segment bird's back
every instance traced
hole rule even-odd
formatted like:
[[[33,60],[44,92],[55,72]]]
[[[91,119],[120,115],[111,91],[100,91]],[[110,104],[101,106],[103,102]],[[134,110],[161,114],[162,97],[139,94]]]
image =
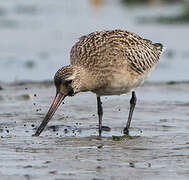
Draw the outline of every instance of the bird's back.
[[[133,89],[137,87],[144,81],[148,74],[153,68],[158,61],[160,55],[162,51],[163,46],[159,43],[153,44],[150,40],[144,39],[137,35],[136,34],[121,30],[115,30],[111,31],[104,31],[94,32],[86,36],[82,36],[76,44],[72,48],[70,54],[70,60],[72,65],[76,65],[82,67],[87,70],[88,74],[94,82],[98,86],[94,87],[97,94],[109,95],[114,94],[119,94],[126,93]]]
[[[111,31],[104,31],[94,32],[86,36],[82,36],[76,44],[72,48],[70,54],[70,58],[71,64],[76,64],[90,67],[94,67],[95,64],[102,67],[108,64],[114,64],[119,63],[123,61],[127,61],[127,63],[132,69],[138,73],[143,73],[147,71],[153,67],[157,62],[162,51],[163,46],[159,43],[153,44],[150,40],[144,39],[137,35],[136,34],[121,30],[115,30]]]

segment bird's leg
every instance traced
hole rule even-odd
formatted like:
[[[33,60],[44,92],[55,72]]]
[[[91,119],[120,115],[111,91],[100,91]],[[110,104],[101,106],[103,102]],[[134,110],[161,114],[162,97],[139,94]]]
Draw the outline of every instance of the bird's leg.
[[[126,126],[127,127],[125,127],[123,132],[125,133],[123,134],[129,135],[129,130],[132,117],[133,113],[136,103],[137,100],[136,95],[134,91],[132,91],[132,96],[130,100],[130,107],[128,119]]]
[[[99,120],[99,136],[101,136],[102,130],[102,120],[103,112],[102,103],[100,97],[101,96],[97,96],[97,108]]]

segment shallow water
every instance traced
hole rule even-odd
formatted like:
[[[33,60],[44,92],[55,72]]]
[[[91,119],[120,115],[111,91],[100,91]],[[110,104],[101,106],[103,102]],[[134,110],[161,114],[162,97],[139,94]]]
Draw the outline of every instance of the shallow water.
[[[170,6],[165,5],[159,6],[143,6],[139,8],[125,5],[119,1],[107,0],[99,7],[94,6],[90,0],[75,1],[43,0],[32,0],[24,2],[21,0],[7,0],[0,2],[0,73],[0,81],[11,82],[25,80],[51,80],[56,72],[61,66],[69,64],[69,52],[74,43],[77,41],[79,37],[94,31],[106,29],[124,29],[138,34],[147,39],[164,44],[166,48],[165,53],[161,56],[161,60],[157,68],[150,77],[149,81],[188,80],[189,53],[188,44],[188,38],[189,26],[186,24],[178,24],[174,25],[153,23],[149,24],[144,24],[140,18],[145,17],[157,17],[165,15],[174,15],[179,13],[182,9],[180,5]]]
[[[130,133],[133,138],[114,138],[111,136],[122,136],[122,131],[127,119],[129,104],[129,96],[115,96],[102,98],[104,111],[103,125],[112,129],[109,131],[103,131],[103,138],[98,138],[96,106],[96,98],[94,94],[88,93],[79,94],[74,97],[65,99],[64,104],[62,104],[40,137],[32,137],[37,127],[43,119],[51,103],[55,89],[52,83],[24,83],[20,85],[12,84],[4,84],[1,91],[0,136],[0,174],[3,179],[106,179],[188,179],[189,173],[188,169],[189,163],[189,143],[188,130],[189,126],[188,99],[189,83],[184,82],[170,85],[163,83],[147,83],[137,91],[138,102],[135,110]]]

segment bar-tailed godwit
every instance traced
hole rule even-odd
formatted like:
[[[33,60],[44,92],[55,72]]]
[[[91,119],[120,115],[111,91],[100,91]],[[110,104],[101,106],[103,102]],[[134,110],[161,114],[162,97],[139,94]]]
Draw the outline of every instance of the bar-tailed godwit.
[[[63,67],[57,71],[54,78],[54,82],[56,87],[56,95],[50,108],[41,124],[36,131],[35,136],[39,136],[65,97],[74,95],[80,92],[85,92],[90,91],[96,94],[97,98],[97,108],[99,123],[99,134],[101,137],[102,127],[102,120],[103,112],[101,100],[100,96],[117,95],[125,94],[131,92],[133,93],[130,102],[130,107],[128,119],[123,133],[128,134],[133,112],[135,107],[136,101],[135,89],[141,85],[148,76],[149,74],[154,68],[158,61],[163,48],[162,44],[158,43],[153,43],[150,40],[144,39],[133,33],[121,30],[113,30],[111,31],[104,31],[94,32],[86,36],[82,36],[76,44],[72,48],[70,54],[70,60],[71,64]]]

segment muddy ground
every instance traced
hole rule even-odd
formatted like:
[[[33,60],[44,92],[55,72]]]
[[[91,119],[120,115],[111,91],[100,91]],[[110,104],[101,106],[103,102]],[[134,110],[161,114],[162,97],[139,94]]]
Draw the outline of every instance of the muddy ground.
[[[27,83],[1,84],[0,99],[0,169],[1,179],[105,179],[174,179],[188,179],[189,175],[189,138],[188,134],[189,124],[189,82],[147,83],[141,88],[137,90],[137,95],[138,99],[132,123],[130,133],[131,137],[119,137],[123,135],[122,131],[128,115],[129,101],[130,96],[126,95],[107,97],[102,98],[104,110],[103,125],[107,127],[103,130],[103,137],[99,139],[97,127],[98,123],[96,111],[96,96],[91,93],[82,93],[70,98],[65,99],[64,104],[62,104],[40,137],[32,137],[36,129],[44,117],[53,99],[55,93],[55,89],[52,83],[46,82],[37,83]]]

